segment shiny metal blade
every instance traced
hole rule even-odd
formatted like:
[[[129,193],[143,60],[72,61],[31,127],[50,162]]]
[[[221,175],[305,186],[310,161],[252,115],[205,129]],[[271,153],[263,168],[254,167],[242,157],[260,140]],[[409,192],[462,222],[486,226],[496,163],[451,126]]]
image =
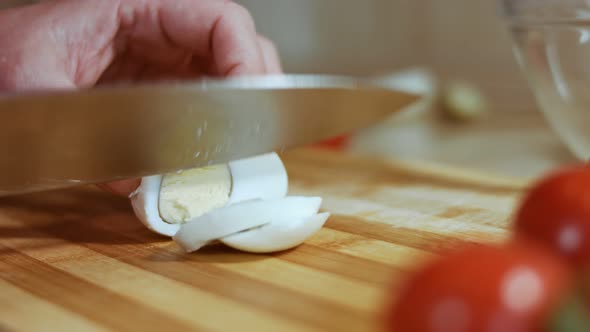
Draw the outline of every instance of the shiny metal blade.
[[[313,142],[370,125],[415,100],[416,96],[378,86],[366,81],[343,77],[304,75],[250,77],[222,80],[95,88],[71,92],[62,91],[0,96],[0,195],[66,187],[79,184],[103,182],[125,178],[167,173],[183,169],[224,162],[267,152],[280,150]]]

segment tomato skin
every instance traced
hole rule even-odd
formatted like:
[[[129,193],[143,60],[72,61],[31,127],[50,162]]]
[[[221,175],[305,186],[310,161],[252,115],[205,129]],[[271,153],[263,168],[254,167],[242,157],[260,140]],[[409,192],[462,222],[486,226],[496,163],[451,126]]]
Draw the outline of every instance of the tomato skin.
[[[516,214],[514,226],[516,237],[526,237],[545,245],[565,259],[578,269],[587,269],[590,262],[590,166],[571,166],[554,172],[541,180],[526,194]]]
[[[402,289],[400,295],[390,307],[386,315],[388,331],[405,332],[513,332],[542,331],[547,317],[570,287],[570,270],[566,264],[547,252],[532,245],[518,242],[502,247],[490,247],[486,246],[467,248],[435,261],[419,270],[409,280]]]

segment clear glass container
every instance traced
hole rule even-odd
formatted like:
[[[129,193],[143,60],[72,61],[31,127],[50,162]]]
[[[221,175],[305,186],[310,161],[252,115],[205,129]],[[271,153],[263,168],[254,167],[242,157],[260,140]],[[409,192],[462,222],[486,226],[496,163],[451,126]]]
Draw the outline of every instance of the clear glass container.
[[[590,156],[590,0],[501,0],[502,14],[513,38],[516,57],[527,79],[539,106],[551,125],[573,153],[582,160],[588,160]]]

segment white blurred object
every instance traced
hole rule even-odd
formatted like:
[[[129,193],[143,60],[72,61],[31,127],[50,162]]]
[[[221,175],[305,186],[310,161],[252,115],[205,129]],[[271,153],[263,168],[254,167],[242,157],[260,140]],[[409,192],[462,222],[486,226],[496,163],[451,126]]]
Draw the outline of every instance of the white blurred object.
[[[482,93],[479,88],[470,82],[462,80],[453,80],[445,83],[441,93],[441,109],[445,116],[452,120],[463,121],[468,121],[478,117],[487,112],[489,108],[489,103],[487,99]]]

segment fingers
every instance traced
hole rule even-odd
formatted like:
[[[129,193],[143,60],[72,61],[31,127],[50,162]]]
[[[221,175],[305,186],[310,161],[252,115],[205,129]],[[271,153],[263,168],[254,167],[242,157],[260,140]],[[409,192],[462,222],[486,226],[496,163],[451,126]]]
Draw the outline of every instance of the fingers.
[[[223,13],[216,22],[211,33],[211,48],[216,67],[218,73],[224,76],[228,76],[246,74],[259,74],[265,72],[265,66],[263,54],[257,36],[252,19],[248,12],[242,7],[232,3],[228,3],[227,7],[228,11]]]
[[[282,68],[277,50],[273,43],[268,39],[262,36],[258,36],[258,42],[261,50],[265,65],[265,73],[270,74],[278,74],[282,73]]]
[[[116,0],[94,1],[61,1],[42,2],[36,5],[21,7],[0,12],[0,90],[24,90],[56,88],[71,88],[92,85],[113,58],[114,53],[110,43],[117,30]]]
[[[190,63],[195,57],[211,59],[213,71],[207,70],[203,72],[220,75],[258,74],[268,72],[276,72],[280,66],[276,52],[268,41],[257,36],[253,20],[247,10],[231,1],[221,0],[125,0],[91,1],[63,0],[43,2],[38,5],[0,12],[0,90],[23,90],[41,88],[73,88],[95,84],[107,68],[112,68],[113,76],[127,74],[132,78],[144,70],[161,69],[148,65],[159,63],[179,65],[180,70],[173,66],[174,72],[182,73],[183,63]],[[136,49],[136,54],[150,61],[131,57],[131,64],[112,65],[120,52]],[[165,74],[172,69],[167,66],[161,70]]]
[[[179,0],[173,1],[162,0],[152,2],[152,5],[157,4],[157,10],[162,31],[173,44],[191,51],[197,56],[209,56],[213,58],[216,71],[218,75],[260,74],[265,72],[264,56],[259,43],[253,19],[245,8],[231,1],[219,0]]]

